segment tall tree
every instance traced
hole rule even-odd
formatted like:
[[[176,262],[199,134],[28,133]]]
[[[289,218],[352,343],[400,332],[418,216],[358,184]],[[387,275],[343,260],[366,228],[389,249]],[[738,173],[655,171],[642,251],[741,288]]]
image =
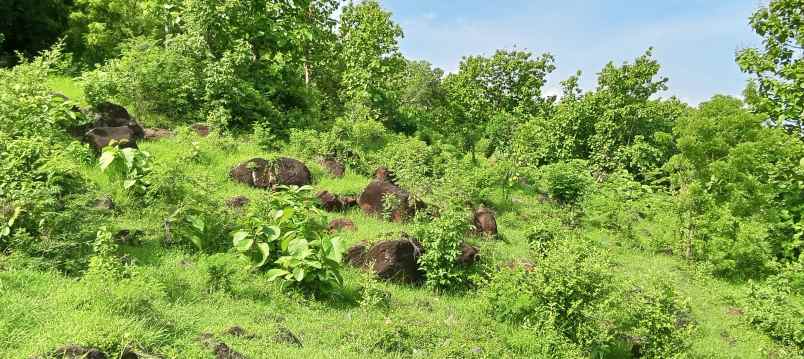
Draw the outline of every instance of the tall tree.
[[[746,92],[747,99],[754,110],[767,116],[776,126],[795,125],[804,133],[804,9],[804,0],[772,0],[767,6],[759,9],[750,19],[751,27],[763,38],[763,47],[759,49],[755,48],[744,49],[737,53],[737,61],[743,71],[755,75]]]
[[[15,52],[19,52],[28,57],[34,56],[39,52],[48,48],[54,43],[66,28],[69,9],[73,0],[0,0],[0,66],[12,65],[17,61]]]
[[[368,0],[358,3],[351,2],[344,7],[340,20],[340,34],[341,58],[343,65],[341,100],[353,111],[378,111],[386,116],[386,121],[390,120],[389,115],[394,107],[392,103],[392,92],[406,63],[400,52],[398,42],[403,36],[402,28],[391,20],[391,13],[384,10],[377,0]]]
[[[446,77],[444,85],[450,110],[450,118],[443,130],[459,134],[464,146],[471,151],[474,157],[474,145],[494,118],[505,121],[515,118],[510,116],[495,116],[500,112],[525,116],[533,115],[543,112],[553,100],[543,98],[541,89],[546,82],[546,76],[555,69],[552,55],[546,53],[536,58],[530,52],[498,50],[492,57],[474,56],[465,57],[459,67],[459,71]],[[496,120],[493,128],[508,127]]]

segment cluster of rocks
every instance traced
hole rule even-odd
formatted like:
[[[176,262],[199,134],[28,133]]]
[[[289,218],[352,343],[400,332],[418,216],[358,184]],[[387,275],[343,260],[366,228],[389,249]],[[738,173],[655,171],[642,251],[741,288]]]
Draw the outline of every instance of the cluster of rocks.
[[[317,198],[318,198],[323,209],[328,212],[339,212],[344,211],[357,206],[357,200],[352,196],[341,196],[331,193],[327,191],[322,191],[317,194]]]
[[[104,102],[89,108],[84,108],[74,105],[72,111],[83,115],[89,120],[88,124],[72,128],[68,130],[72,136],[83,141],[88,144],[98,153],[113,142],[121,148],[137,148],[137,143],[142,140],[156,140],[174,136],[170,130],[159,128],[145,128],[139,124],[123,106],[109,102]],[[58,93],[54,93],[51,95],[67,102],[71,101],[68,97]]]

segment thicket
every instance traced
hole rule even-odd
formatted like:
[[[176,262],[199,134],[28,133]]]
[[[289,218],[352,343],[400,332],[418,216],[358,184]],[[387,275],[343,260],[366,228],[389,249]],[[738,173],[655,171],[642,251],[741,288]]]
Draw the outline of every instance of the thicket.
[[[618,244],[680,256],[724,278],[765,281],[747,297],[749,322],[788,345],[801,347],[800,323],[792,314],[778,280],[800,292],[804,239],[804,149],[802,126],[802,0],[774,0],[751,17],[751,24],[763,40],[763,48],[738,51],[737,63],[754,78],[746,87],[745,100],[720,95],[693,108],[674,98],[661,98],[668,83],[650,49],[630,62],[605,65],[597,75],[597,87],[586,92],[579,87],[580,72],[562,82],[562,97],[546,96],[542,90],[557,65],[553,55],[510,50],[463,58],[457,71],[448,75],[426,62],[407,60],[398,49],[403,30],[375,0],[348,3],[334,20],[338,1],[77,0],[73,2],[51,1],[40,17],[54,20],[30,32],[0,10],[2,58],[21,62],[0,72],[0,251],[43,258],[64,272],[98,271],[100,260],[109,253],[108,215],[87,209],[95,189],[80,170],[82,163],[104,171],[127,193],[132,209],[154,208],[164,215],[165,243],[212,254],[235,250],[270,277],[325,292],[339,286],[343,242],[325,232],[321,217],[305,189],[289,189],[257,199],[239,216],[207,197],[210,184],[186,174],[189,167],[208,163],[209,146],[226,150],[238,146],[232,138],[247,132],[262,151],[282,150],[309,161],[336,159],[356,173],[369,176],[380,166],[390,168],[399,184],[433,206],[434,217],[413,227],[427,250],[421,260],[430,287],[440,290],[467,287],[470,275],[453,260],[469,230],[465,213],[481,204],[513,209],[512,191],[521,189],[568,213],[564,216],[541,218],[523,230],[538,270],[502,270],[492,275],[485,292],[489,314],[502,321],[524,325],[555,339],[555,346],[595,354],[637,350],[652,358],[683,353],[690,326],[678,324],[687,311],[677,295],[660,286],[645,288],[612,280],[605,254],[575,238],[580,227],[589,226],[614,234]],[[79,75],[89,105],[113,100],[126,106],[143,121],[177,126],[205,121],[218,130],[201,146],[183,129],[178,134],[179,160],[170,163],[135,149],[107,148],[99,159],[68,133],[89,121],[70,101],[51,94],[47,79],[58,72]],[[64,35],[66,50],[59,45],[29,61],[35,52]],[[223,269],[211,263],[212,278],[225,277]],[[22,51],[22,58],[11,57],[10,50]]]

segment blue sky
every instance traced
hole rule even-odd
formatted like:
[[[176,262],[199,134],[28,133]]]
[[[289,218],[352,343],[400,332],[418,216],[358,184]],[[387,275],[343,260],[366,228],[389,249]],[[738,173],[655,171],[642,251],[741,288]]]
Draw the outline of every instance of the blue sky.
[[[597,73],[609,60],[619,64],[638,56],[651,46],[655,48],[654,55],[663,66],[662,74],[670,79],[670,90],[662,96],[674,95],[694,105],[717,93],[739,95],[744,87],[746,77],[733,62],[736,49],[760,45],[760,40],[749,27],[748,18],[761,3],[757,0],[566,0],[559,1],[523,0],[382,0],[382,6],[393,12],[395,21],[403,27],[406,36],[401,42],[401,48],[406,57],[426,60],[447,71],[455,71],[463,55],[490,54],[499,48],[528,50],[536,53],[549,52],[556,56],[557,69],[551,77],[545,92],[554,93],[559,92],[559,81],[579,70],[583,71],[582,84],[585,88],[594,88]]]

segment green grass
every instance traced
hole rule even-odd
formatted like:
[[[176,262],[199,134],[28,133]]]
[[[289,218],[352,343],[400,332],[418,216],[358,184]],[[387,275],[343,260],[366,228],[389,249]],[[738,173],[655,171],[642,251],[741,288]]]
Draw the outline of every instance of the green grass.
[[[84,96],[83,90],[75,79],[64,76],[54,76],[49,79],[48,84],[54,91],[58,92],[79,103],[85,106],[86,102]]]
[[[108,219],[117,228],[143,229],[146,234],[142,246],[121,248],[134,263],[130,278],[116,282],[91,281],[67,277],[37,265],[37,260],[15,256],[0,256],[0,358],[25,358],[69,344],[101,347],[114,357],[128,344],[171,358],[210,358],[214,355],[199,343],[198,337],[207,331],[249,358],[502,358],[536,357],[540,338],[534,330],[494,321],[484,310],[482,300],[476,291],[442,296],[422,287],[371,282],[363,272],[352,268],[345,269],[345,289],[338,299],[313,299],[268,281],[259,273],[250,272],[242,258],[233,253],[210,255],[161,246],[166,209],[137,207],[116,182],[110,181],[96,166],[83,166],[82,171],[95,185],[95,194],[111,196],[120,209]],[[689,301],[696,328],[689,356],[697,358],[761,358],[794,356],[767,336],[746,324],[731,300],[745,289],[746,284],[722,281],[703,274],[679,258],[622,247],[617,235],[586,227],[582,234],[591,242],[606,247],[616,264],[615,275],[640,283],[665,283]],[[155,161],[173,166],[197,144],[202,160],[185,168],[188,175],[206,180],[208,197],[222,205],[226,199],[239,194],[254,198],[265,193],[230,181],[227,173],[236,164],[254,157],[271,156],[244,138],[190,137],[188,142],[174,139],[142,143],[141,148],[151,153]],[[513,194],[511,203],[503,200],[500,192],[492,198],[497,208],[502,240],[467,238],[480,247],[484,261],[502,265],[512,260],[530,258],[524,235],[529,226],[544,217],[557,215],[566,209],[539,202],[535,193],[520,189]],[[410,230],[409,225],[389,223],[355,209],[341,214],[327,214],[328,219],[347,217],[356,223],[357,231],[340,234],[350,243],[375,240],[387,234]],[[308,163],[315,178],[315,189],[341,194],[358,194],[370,180],[348,170],[344,178],[330,178],[318,164]],[[381,307],[361,307],[357,300],[361,286],[372,285],[390,294],[389,305]],[[215,286],[208,268],[222,262],[233,271],[228,289]],[[70,79],[56,78],[51,85],[72,98],[81,98],[79,90]],[[279,330],[291,330],[303,343],[302,348],[276,339]],[[221,335],[224,330],[235,325],[254,335],[253,339]],[[646,236],[657,231],[639,232]]]

